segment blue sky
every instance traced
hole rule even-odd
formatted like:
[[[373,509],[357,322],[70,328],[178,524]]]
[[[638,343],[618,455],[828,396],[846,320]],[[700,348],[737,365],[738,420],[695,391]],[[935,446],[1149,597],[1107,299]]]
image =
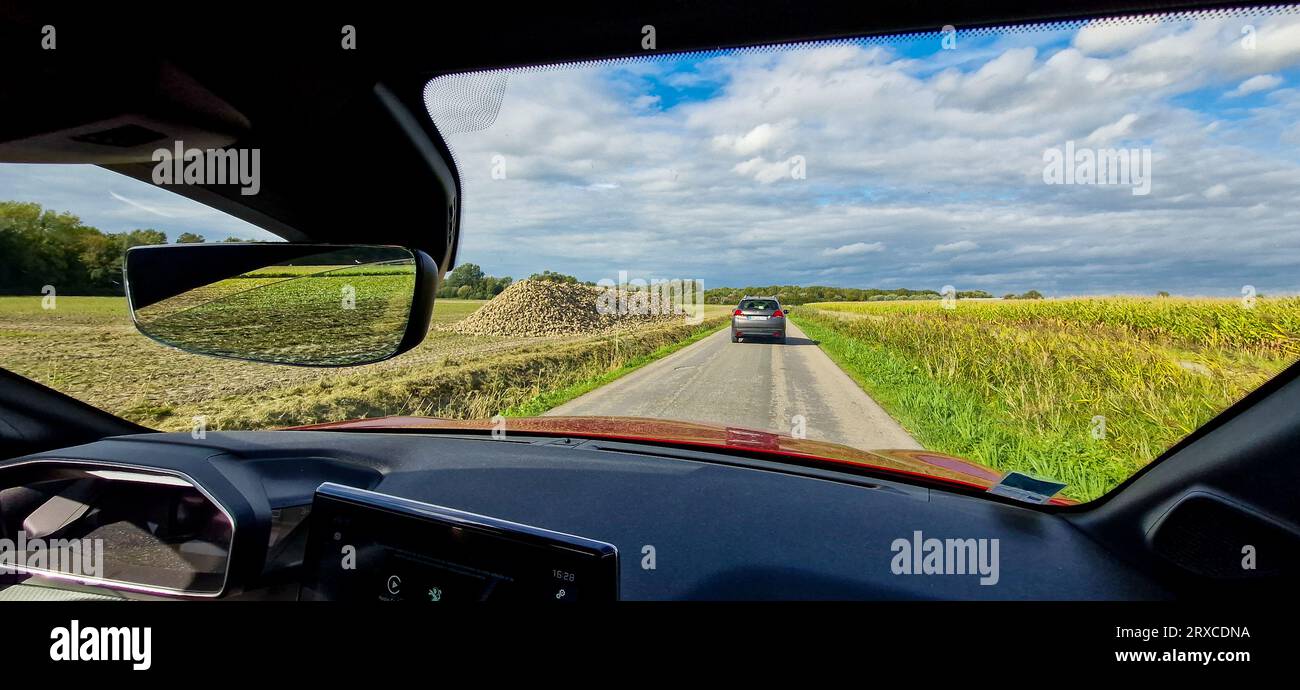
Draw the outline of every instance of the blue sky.
[[[1236,296],[1247,283],[1265,294],[1300,292],[1300,19],[1285,14],[1092,25],[1008,32],[958,32],[955,49],[945,50],[938,35],[676,56],[510,72],[500,112],[487,130],[448,134],[464,186],[461,262],[475,262],[491,274],[521,277],[548,268],[596,281],[626,271],[635,277],[704,279],[706,286],[783,284],[980,289],[998,294],[1036,289],[1051,295],[1169,292]],[[0,198],[39,201],[109,231],[146,227],[208,236],[268,237],[267,233],[166,192],[94,168],[2,165]],[[1152,158],[1150,194],[1139,195],[1124,185],[1050,185],[1043,182],[1044,152],[1068,143],[1080,148],[1147,148]],[[795,160],[802,161],[806,176],[791,175]]]

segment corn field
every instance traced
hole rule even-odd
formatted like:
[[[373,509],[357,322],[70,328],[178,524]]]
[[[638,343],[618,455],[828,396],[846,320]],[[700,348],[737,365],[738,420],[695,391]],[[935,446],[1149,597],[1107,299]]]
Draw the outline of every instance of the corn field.
[[[792,317],[927,448],[964,457],[1001,469],[1014,469],[1070,483],[1066,493],[1082,500],[1099,496],[1291,363],[1300,353],[1300,298],[1256,299],[1249,309],[1241,300],[1161,298],[1092,298],[1061,300],[958,301],[951,310],[936,302],[823,303],[804,306]]]
[[[1195,348],[1211,348],[1248,350],[1263,355],[1275,354],[1300,355],[1300,297],[1271,299],[1255,298],[1249,304],[1242,299],[1113,297],[1048,300],[958,300],[951,310],[934,301],[871,303],[816,303],[807,306],[845,313],[906,316],[935,315],[1007,325],[1058,327],[1088,326],[1115,330],[1113,337],[1142,339]]]

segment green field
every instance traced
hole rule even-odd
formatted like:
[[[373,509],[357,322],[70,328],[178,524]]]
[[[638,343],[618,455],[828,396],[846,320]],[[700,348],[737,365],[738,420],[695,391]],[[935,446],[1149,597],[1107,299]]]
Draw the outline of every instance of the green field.
[[[177,430],[190,428],[194,415],[205,415],[209,429],[259,429],[391,414],[426,414],[463,418],[488,417],[521,405],[534,412],[547,408],[546,395],[609,375],[695,334],[696,329],[681,323],[618,335],[543,338],[466,336],[434,328],[419,347],[394,359],[367,366],[321,369],[260,364],[188,354],[159,344],[139,334],[131,324],[124,299],[109,297],[59,297],[54,310],[44,310],[39,297],[0,297],[0,360],[5,368],[114,413],[155,428]],[[434,324],[454,322],[475,311],[484,301],[441,299],[435,303]],[[710,308],[706,328],[720,328],[725,310]]]
[[[964,457],[1001,469],[1014,469],[1068,483],[1067,494],[1083,500],[1099,496],[1237,400],[1288,366],[1300,353],[1300,298],[1258,299],[1249,309],[1239,300],[1163,298],[1100,298],[1057,300],[959,300],[951,310],[935,302],[819,303],[796,309],[791,318],[926,448]]]

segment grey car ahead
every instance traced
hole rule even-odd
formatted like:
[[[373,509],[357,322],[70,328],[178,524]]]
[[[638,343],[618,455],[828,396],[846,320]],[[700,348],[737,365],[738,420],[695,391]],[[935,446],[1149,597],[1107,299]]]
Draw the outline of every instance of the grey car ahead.
[[[731,328],[731,338],[733,343],[745,338],[773,338],[785,343],[786,335],[786,320],[785,311],[775,297],[744,297],[733,312]]]

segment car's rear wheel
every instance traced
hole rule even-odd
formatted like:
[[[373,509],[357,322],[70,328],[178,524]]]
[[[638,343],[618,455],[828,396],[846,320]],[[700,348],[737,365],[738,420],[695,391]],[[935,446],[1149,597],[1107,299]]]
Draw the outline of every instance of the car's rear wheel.
[[[735,343],[739,341],[739,338],[736,332],[732,331],[731,336],[731,342]]]

